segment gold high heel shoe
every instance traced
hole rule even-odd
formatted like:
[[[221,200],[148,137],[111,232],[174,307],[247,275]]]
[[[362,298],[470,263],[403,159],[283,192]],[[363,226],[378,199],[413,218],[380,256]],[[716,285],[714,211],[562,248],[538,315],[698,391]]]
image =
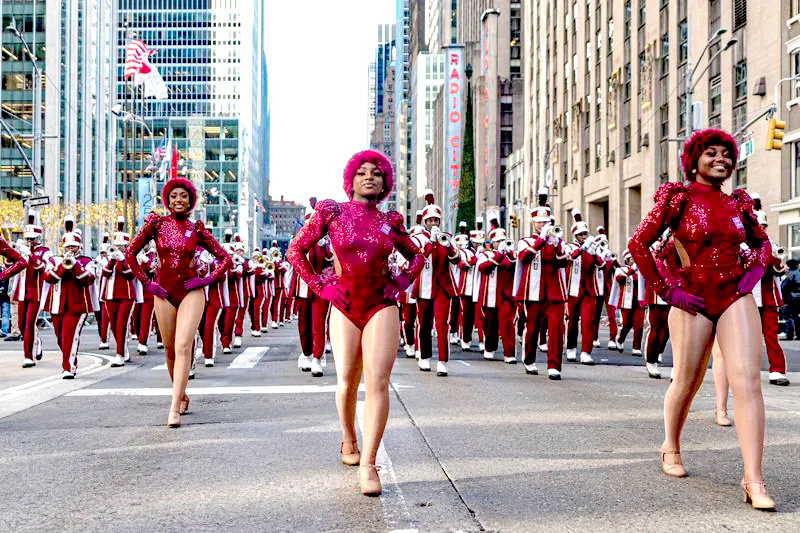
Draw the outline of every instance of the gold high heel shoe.
[[[370,496],[379,496],[382,490],[381,483],[378,474],[380,467],[373,464],[367,465],[360,465],[358,471],[358,476],[360,488],[363,495]]]
[[[168,416],[167,424],[169,428],[177,428],[181,426],[181,420],[179,411],[170,410]]]
[[[715,407],[715,422],[718,426],[727,427],[732,426],[732,422],[728,416],[727,410],[717,410]]]
[[[767,493],[763,481],[758,481],[746,482],[742,479],[743,501],[745,503],[750,503],[754,509],[764,511],[776,511],[776,503]],[[761,491],[756,493],[752,492],[748,487],[757,487],[761,486]]]
[[[179,414],[183,415],[187,414],[190,401],[188,396],[184,395],[184,397],[182,401],[181,399]]]
[[[349,466],[355,466],[359,465],[360,461],[360,452],[357,446],[357,441],[351,441],[351,450],[356,450],[349,453],[344,453],[344,447],[346,443],[342,440],[340,450],[340,458],[342,463]]]
[[[662,471],[667,475],[673,477],[681,478],[689,476],[687,472],[682,464],[680,456],[680,451],[669,451],[661,450],[661,463]],[[665,460],[666,455],[673,455],[677,457],[677,463],[673,464],[667,463]]]

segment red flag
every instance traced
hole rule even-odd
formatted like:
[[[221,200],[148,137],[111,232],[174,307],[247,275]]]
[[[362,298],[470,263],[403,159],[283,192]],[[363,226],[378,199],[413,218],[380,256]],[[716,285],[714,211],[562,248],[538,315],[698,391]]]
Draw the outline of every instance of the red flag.
[[[177,178],[178,172],[177,165],[178,160],[178,156],[177,147],[173,144],[173,149],[171,162],[170,167],[170,179]]]

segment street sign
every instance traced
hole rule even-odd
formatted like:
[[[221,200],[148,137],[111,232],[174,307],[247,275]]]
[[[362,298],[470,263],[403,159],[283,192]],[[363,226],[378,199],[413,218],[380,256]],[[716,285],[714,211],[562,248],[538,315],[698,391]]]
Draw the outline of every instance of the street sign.
[[[741,162],[745,160],[749,157],[754,154],[754,142],[752,139],[747,141],[740,146],[739,155],[738,161]]]
[[[33,197],[27,200],[26,204],[30,207],[45,205],[49,205],[50,201],[48,196],[43,196],[41,197]]]

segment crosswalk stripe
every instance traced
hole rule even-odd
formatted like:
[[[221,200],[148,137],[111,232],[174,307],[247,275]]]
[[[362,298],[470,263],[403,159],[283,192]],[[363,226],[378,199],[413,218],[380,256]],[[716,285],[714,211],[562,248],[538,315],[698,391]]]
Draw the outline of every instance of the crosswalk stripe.
[[[275,394],[335,393],[337,385],[297,385],[275,386],[251,386],[215,387],[194,387],[190,385],[186,394],[195,395]],[[137,388],[97,389],[86,388],[70,392],[67,396],[169,396],[173,393],[171,388]],[[413,388],[414,387],[392,383],[392,387],[397,390]],[[365,389],[363,383],[359,387],[359,391],[364,392]]]
[[[246,349],[232,361],[228,368],[232,369],[249,368],[253,368],[269,350],[269,347],[251,347]]]

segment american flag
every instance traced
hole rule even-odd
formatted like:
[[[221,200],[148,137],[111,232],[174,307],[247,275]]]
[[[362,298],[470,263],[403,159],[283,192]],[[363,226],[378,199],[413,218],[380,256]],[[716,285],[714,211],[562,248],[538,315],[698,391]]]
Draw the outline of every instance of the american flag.
[[[139,39],[133,39],[129,44],[126,50],[126,58],[124,72],[124,77],[127,78],[139,72],[143,61],[148,57],[156,53],[156,50],[149,50],[144,42]]]
[[[156,147],[151,157],[153,161],[159,161],[166,156],[167,152],[167,138],[165,135],[160,145]]]
[[[267,211],[263,205],[259,200],[256,193],[254,193],[254,195],[255,205],[256,209],[260,209],[262,213],[266,213]]]

